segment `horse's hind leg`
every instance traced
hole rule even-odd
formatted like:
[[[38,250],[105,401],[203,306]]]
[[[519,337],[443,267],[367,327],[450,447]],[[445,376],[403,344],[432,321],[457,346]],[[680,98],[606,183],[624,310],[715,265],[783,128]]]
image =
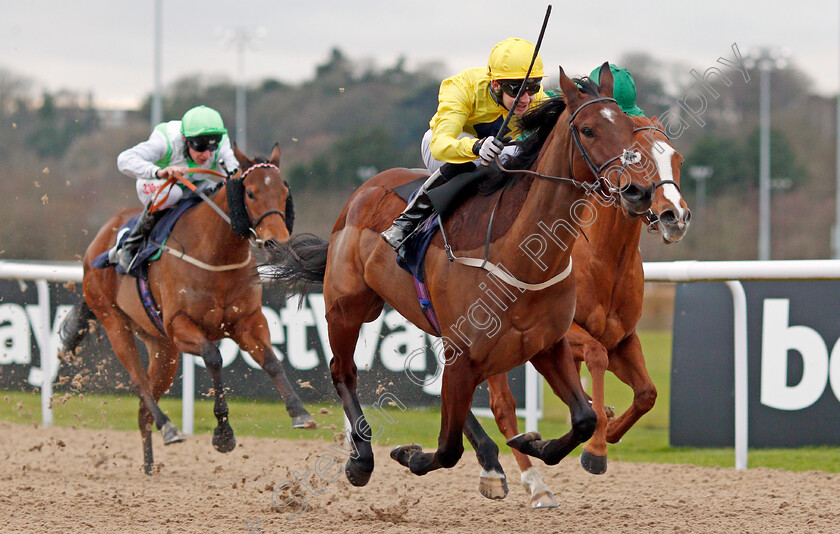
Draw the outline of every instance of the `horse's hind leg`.
[[[490,499],[502,499],[506,497],[509,490],[503,469],[498,460],[499,449],[495,442],[488,436],[472,412],[469,411],[467,417],[464,428],[464,434],[468,439],[476,452],[477,459],[482,468],[480,475],[480,483],[479,490],[482,495]]]
[[[508,445],[526,454],[540,458],[548,465],[555,465],[579,445],[590,438],[595,428],[597,418],[582,388],[578,371],[572,356],[568,341],[564,338],[559,344],[538,354],[531,359],[532,364],[545,378],[556,395],[568,405],[571,412],[572,430],[562,437],[543,441],[539,433],[533,432],[518,435],[508,440]]]
[[[286,375],[283,367],[271,348],[268,325],[262,313],[253,314],[250,318],[241,320],[237,323],[234,338],[238,345],[249,354],[265,371],[276,385],[286,406],[286,410],[292,418],[292,428],[298,428],[315,429],[317,425],[311,415],[305,408]]]
[[[611,443],[617,443],[622,437],[643,415],[651,410],[655,403],[657,395],[656,389],[647,371],[640,341],[635,332],[623,341],[617,348],[610,352],[609,369],[623,382],[629,385],[634,390],[634,397],[631,406],[618,417],[609,422],[606,431],[606,442]]]
[[[508,440],[519,433],[515,410],[516,402],[508,383],[506,374],[498,374],[487,380],[490,400],[490,406],[495,418],[498,428]],[[521,482],[531,495],[531,505],[533,509],[544,508],[553,508],[559,506],[549,488],[543,483],[540,473],[533,465],[529,457],[517,450],[513,449],[513,453],[521,472]]]
[[[151,382],[153,398],[157,404],[165,391],[171,386],[178,368],[179,354],[176,347],[168,340],[146,336],[142,339],[146,345],[149,356],[149,367],[148,372]],[[171,421],[167,421],[160,430],[164,445],[168,445],[185,441],[185,437],[181,432]],[[144,406],[141,405],[141,420],[143,416]],[[149,419],[151,415],[147,410]],[[151,425],[149,420],[146,425]]]
[[[381,311],[383,304],[380,298],[371,292],[365,295],[340,297],[331,303],[326,315],[333,358],[330,363],[331,376],[335,388],[342,401],[344,411],[352,427],[350,433],[353,450],[345,466],[345,473],[349,482],[355,486],[363,486],[367,484],[374,468],[374,457],[370,442],[372,434],[364,415],[357,394],[357,370],[354,359],[354,353],[361,326],[366,321],[373,320]]]
[[[172,425],[171,421],[160,409],[154,397],[150,380],[146,370],[141,366],[140,358],[129,322],[118,310],[111,313],[104,313],[99,317],[107,333],[115,354],[127,370],[141,402],[138,416],[144,455],[144,471],[147,475],[152,473],[153,459],[151,436],[151,426],[148,415],[144,415],[144,411],[149,413],[157,428],[162,430]]]

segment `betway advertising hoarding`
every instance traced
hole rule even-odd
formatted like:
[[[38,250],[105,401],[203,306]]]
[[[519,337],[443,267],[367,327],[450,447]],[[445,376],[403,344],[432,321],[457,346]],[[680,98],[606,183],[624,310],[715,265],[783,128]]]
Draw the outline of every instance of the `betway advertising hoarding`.
[[[397,396],[404,404],[418,406],[439,405],[441,368],[431,347],[437,347],[436,338],[428,336],[387,305],[382,314],[374,321],[363,326],[355,355],[359,372],[358,391],[362,403],[370,403],[378,398],[383,387]],[[272,345],[291,382],[304,402],[337,402],[338,398],[330,379],[328,363],[332,356],[329,347],[323,295],[311,294],[301,303],[297,295],[285,302],[276,290],[265,288],[263,300],[263,311],[269,323]],[[0,279],[0,390],[35,390],[41,383],[40,361],[42,342],[35,333],[41,327],[36,283]],[[79,355],[70,362],[61,362],[55,376],[56,392],[71,388],[84,392],[132,392],[129,376],[113,353],[103,329],[99,328],[83,342]],[[267,375],[250,356],[228,338],[219,344],[224,366],[223,379],[232,396],[280,400],[279,393]],[[50,283],[51,331],[54,346],[58,346],[60,324],[70,309],[81,297],[80,291],[68,284]],[[525,408],[525,371],[520,368],[509,373],[509,380],[519,408]],[[199,368],[196,373],[196,397],[207,396],[212,386],[208,373]],[[485,384],[476,393],[473,406],[479,408],[490,406]],[[177,396],[181,394],[181,371],[167,394]],[[202,359],[196,358],[196,366],[203,367]],[[140,344],[146,366],[144,346]]]
[[[809,445],[840,445],[840,307],[840,282],[812,281],[785,282],[743,282],[748,304],[748,431],[750,447],[789,447]],[[730,290],[722,283],[689,283],[676,285],[671,381],[670,441],[673,446],[717,447],[734,445],[734,348],[733,305]]]

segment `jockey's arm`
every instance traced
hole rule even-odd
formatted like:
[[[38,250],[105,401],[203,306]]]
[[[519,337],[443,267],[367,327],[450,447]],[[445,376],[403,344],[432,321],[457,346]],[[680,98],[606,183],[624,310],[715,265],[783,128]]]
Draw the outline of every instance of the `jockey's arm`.
[[[222,167],[221,163],[224,163],[224,168],[216,169],[222,172],[228,171],[232,176],[238,168],[239,170],[239,163],[235,156],[230,143],[229,138],[225,135],[219,147],[219,166]]]
[[[167,152],[167,141],[163,134],[154,130],[148,140],[140,143],[120,153],[117,159],[117,166],[122,173],[136,179],[155,179],[157,171],[160,169],[155,163],[161,159]]]
[[[473,137],[457,138],[463,133],[464,127],[472,110],[474,98],[469,89],[451,80],[445,80],[440,89],[438,110],[431,124],[432,134],[430,145],[431,154],[436,160],[451,163],[465,163],[475,160],[476,156],[472,149],[477,140]]]

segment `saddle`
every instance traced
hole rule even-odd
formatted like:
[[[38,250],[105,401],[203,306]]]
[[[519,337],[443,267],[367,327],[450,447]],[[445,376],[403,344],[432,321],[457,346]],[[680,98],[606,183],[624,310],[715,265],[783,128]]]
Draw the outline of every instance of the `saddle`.
[[[119,274],[128,274],[137,278],[140,273],[141,266],[160,257],[161,253],[160,245],[165,243],[178,219],[187,211],[202,200],[197,196],[188,196],[173,207],[163,211],[152,230],[138,249],[138,258],[130,272],[126,273],[118,265],[110,263],[108,259],[108,251],[103,252],[95,258],[91,265],[96,268],[106,268],[114,265]],[[127,237],[140,215],[138,215],[128,220],[118,231],[117,243],[121,245]]]
[[[465,200],[476,193],[477,185],[490,176],[498,173],[492,167],[480,167],[475,170],[457,174],[441,185],[426,192],[435,211],[422,222],[414,233],[406,239],[396,260],[399,267],[412,275],[420,305],[430,324],[437,332],[441,332],[438,320],[433,308],[425,285],[424,268],[426,254],[433,238],[441,227],[443,221]],[[399,196],[409,203],[429,176],[427,175],[392,189]]]

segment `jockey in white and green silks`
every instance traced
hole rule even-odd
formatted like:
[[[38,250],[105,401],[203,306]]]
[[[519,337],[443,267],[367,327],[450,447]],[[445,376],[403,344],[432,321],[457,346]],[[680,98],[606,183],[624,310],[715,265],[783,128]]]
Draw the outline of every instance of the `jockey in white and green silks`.
[[[174,206],[182,197],[185,186],[180,183],[170,186],[168,191],[159,191],[170,178],[179,173],[201,189],[213,186],[213,182],[201,174],[186,174],[189,169],[199,168],[215,170],[224,174],[233,174],[240,166],[234,155],[221,115],[215,110],[205,106],[198,106],[187,111],[181,120],[162,123],[156,126],[148,140],[124,151],[117,157],[117,165],[121,172],[136,179],[136,191],[145,208],[143,213],[120,249],[115,246],[109,253],[109,262],[117,263],[127,272],[141,242],[154,223],[153,218],[149,217],[149,207],[153,200],[165,199],[158,209]]]

